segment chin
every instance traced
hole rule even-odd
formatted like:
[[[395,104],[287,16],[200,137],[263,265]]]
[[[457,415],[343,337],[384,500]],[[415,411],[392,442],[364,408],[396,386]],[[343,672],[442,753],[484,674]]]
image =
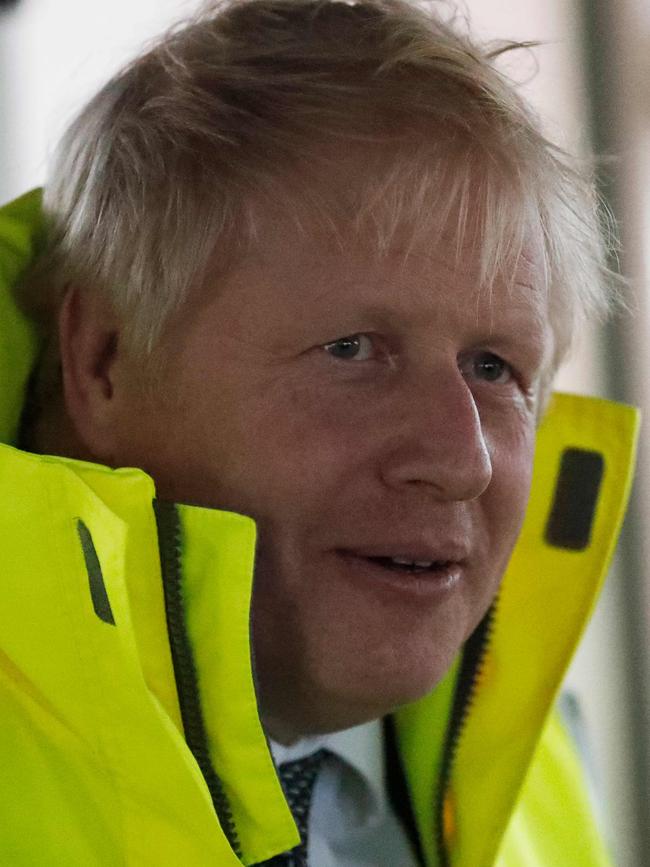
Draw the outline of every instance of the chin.
[[[390,704],[389,711],[393,711],[405,705],[418,701],[433,691],[438,684],[444,677],[451,665],[451,660],[448,665],[436,667],[417,674],[412,673],[400,681],[390,695],[385,695],[385,705]]]
[[[357,679],[350,676],[344,680],[329,681],[327,706],[331,722],[335,716],[337,728],[345,728],[385,716],[403,706],[419,700],[431,692],[444,677],[453,662],[456,650],[442,656],[438,653],[433,659],[430,653],[425,659],[405,652],[392,660],[391,666],[385,665],[360,673]]]

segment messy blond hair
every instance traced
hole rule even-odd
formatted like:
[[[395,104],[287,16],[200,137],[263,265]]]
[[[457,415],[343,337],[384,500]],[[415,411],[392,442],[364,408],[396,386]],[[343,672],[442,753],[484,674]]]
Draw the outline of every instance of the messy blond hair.
[[[342,243],[361,236],[382,256],[398,233],[435,244],[452,220],[459,251],[468,228],[480,239],[480,278],[488,288],[497,274],[512,269],[532,229],[543,239],[543,256],[556,340],[554,368],[566,352],[577,321],[607,308],[615,280],[607,267],[602,216],[589,175],[541,135],[537,122],[512,85],[494,66],[495,58],[514,44],[479,45],[434,2],[425,7],[400,0],[227,0],[206,5],[198,15],[171,30],[111,80],[82,111],[62,138],[44,194],[50,241],[23,289],[23,304],[45,325],[52,320],[66,286],[76,284],[103,294],[123,320],[128,344],[144,356],[153,352],[166,325],[196,287],[230,268],[253,248],[260,229],[260,215],[279,210],[293,219],[300,237],[317,230],[328,230]],[[342,188],[331,182],[353,148],[366,155],[367,171]]]

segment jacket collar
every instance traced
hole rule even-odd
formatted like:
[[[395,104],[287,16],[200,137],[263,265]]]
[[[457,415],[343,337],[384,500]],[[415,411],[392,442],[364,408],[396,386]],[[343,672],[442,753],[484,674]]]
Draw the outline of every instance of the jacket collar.
[[[0,443],[13,443],[18,427],[27,380],[32,369],[37,351],[37,339],[34,328],[19,311],[11,295],[11,290],[33,258],[42,233],[41,200],[40,190],[34,190],[0,209],[0,381],[2,388],[0,403]]]
[[[167,622],[185,736],[207,782],[216,808],[233,848],[250,864],[295,846],[300,841],[276,774],[267,739],[259,719],[250,646],[250,608],[255,552],[255,525],[251,518],[223,511],[158,503],[156,509]]]

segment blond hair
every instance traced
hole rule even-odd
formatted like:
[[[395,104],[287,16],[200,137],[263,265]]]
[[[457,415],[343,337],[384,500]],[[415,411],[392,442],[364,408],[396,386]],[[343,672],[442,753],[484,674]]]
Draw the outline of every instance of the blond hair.
[[[589,174],[542,136],[535,118],[493,60],[514,44],[479,45],[432,3],[427,8],[400,0],[237,0],[208,4],[197,16],[171,30],[109,82],[82,111],[63,136],[44,194],[49,224],[49,245],[22,290],[24,306],[48,327],[66,286],[74,283],[102,293],[124,321],[127,343],[145,356],[154,349],[169,319],[207,278],[232,267],[253,248],[264,209],[289,215],[304,236],[318,228],[334,232],[339,240],[362,235],[383,256],[398,232],[435,244],[451,220],[460,247],[468,227],[480,238],[481,279],[488,287],[496,274],[512,268],[532,229],[541,233],[556,345],[554,368],[565,353],[577,321],[607,309],[616,280],[607,267],[602,216]],[[343,190],[326,182],[343,166],[347,149],[365,153],[368,169]]]

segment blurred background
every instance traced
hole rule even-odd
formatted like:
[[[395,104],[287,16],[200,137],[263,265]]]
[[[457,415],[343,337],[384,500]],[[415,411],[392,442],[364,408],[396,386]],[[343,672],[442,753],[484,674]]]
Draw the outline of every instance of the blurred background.
[[[629,279],[631,315],[585,335],[570,362],[561,373],[559,385],[565,390],[602,395],[646,407],[650,406],[650,321],[647,302],[650,253],[650,0],[470,0],[462,7],[471,19],[473,30],[483,37],[541,41],[536,50],[508,56],[507,69],[539,111],[548,136],[566,148],[579,151],[590,148],[611,158],[602,173],[602,190],[619,222],[623,247],[619,267]],[[649,738],[650,676],[650,542],[644,529],[650,515],[650,460],[642,431],[640,464],[631,507],[612,574],[567,680],[567,687],[577,694],[585,720],[605,825],[619,867],[646,867],[650,862],[650,744]],[[49,154],[70,117],[107,77],[166,25],[197,8],[194,0],[0,0],[0,201],[6,201],[43,182]]]

